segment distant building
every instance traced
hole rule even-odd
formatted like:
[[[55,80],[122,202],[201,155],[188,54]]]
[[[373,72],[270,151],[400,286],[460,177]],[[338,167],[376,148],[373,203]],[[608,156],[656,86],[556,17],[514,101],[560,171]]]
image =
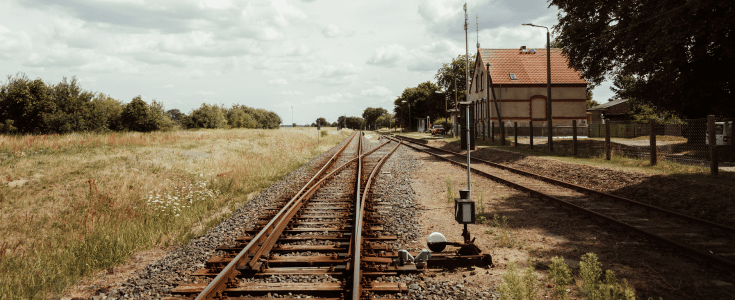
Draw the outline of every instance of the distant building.
[[[498,123],[497,113],[488,84],[486,63],[490,63],[490,73],[502,119],[506,126],[511,122],[517,122],[520,127],[527,127],[530,120],[534,121],[534,126],[546,126],[547,94],[547,49],[528,49],[523,45],[520,49],[478,49],[470,89],[470,101],[473,101],[475,108],[475,119],[478,134],[486,130],[490,121],[497,127]],[[562,54],[561,49],[551,48],[551,74],[552,112],[553,126],[570,126],[573,120],[577,120],[579,125],[585,125],[587,121],[586,110],[587,83],[579,71],[568,67],[568,61]]]
[[[629,109],[628,99],[618,99],[587,109],[587,111],[589,114],[589,124],[599,124],[603,123],[602,120],[611,120],[613,121],[624,120],[628,118],[627,114]]]

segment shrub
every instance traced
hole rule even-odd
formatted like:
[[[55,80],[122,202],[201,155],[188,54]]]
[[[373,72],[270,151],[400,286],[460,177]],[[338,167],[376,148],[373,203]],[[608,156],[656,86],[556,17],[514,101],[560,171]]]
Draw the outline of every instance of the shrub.
[[[522,274],[514,262],[509,262],[507,272],[502,275],[503,280],[504,282],[499,286],[500,300],[508,300],[512,299],[517,300],[534,300],[537,298],[538,290],[538,286],[536,274],[535,274],[533,265],[529,258],[528,267],[524,269]]]
[[[549,276],[555,283],[555,293],[559,298],[564,300],[568,299],[567,289],[570,284],[573,283],[573,280],[571,272],[565,262],[563,257],[553,257],[551,260]]]
[[[227,124],[227,120],[225,114],[221,108],[216,105],[210,105],[203,103],[201,107],[191,112],[190,115],[192,122],[193,127],[202,128],[222,128]]]
[[[445,132],[449,132],[452,128],[452,124],[450,120],[446,118],[441,118],[434,121],[435,126],[436,125],[442,125],[445,131]]]

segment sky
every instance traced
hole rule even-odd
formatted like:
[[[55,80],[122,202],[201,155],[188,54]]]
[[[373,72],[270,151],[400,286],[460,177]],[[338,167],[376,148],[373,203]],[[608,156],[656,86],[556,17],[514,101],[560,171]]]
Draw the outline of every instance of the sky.
[[[435,75],[440,66],[465,52],[463,1],[449,0],[349,0],[198,1],[90,0],[0,0],[0,75],[8,76],[23,72],[31,79],[40,78],[50,85],[75,75],[82,89],[103,93],[127,103],[139,94],[147,102],[154,100],[162,102],[166,109],[178,109],[187,114],[204,103],[230,106],[240,104],[273,111],[281,117],[284,124],[310,124],[321,116],[334,123],[340,115],[361,116],[366,107],[382,107],[392,113],[394,101],[405,89],[426,81],[436,82]],[[546,40],[544,29],[520,25],[528,22],[551,27],[556,24],[558,10],[542,0],[477,0],[467,2],[469,19],[469,52],[475,54],[478,37],[482,48],[544,48]],[[602,103],[613,96],[607,82],[593,90],[595,100]]]

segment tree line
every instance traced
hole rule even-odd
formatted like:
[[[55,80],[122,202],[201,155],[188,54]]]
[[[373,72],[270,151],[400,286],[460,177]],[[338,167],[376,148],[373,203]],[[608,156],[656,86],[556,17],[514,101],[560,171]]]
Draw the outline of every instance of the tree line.
[[[8,80],[0,85],[0,133],[40,134],[55,133],[125,131],[139,131],[143,132],[189,128],[259,128],[272,129],[279,128],[282,119],[273,112],[241,105],[233,105],[230,109],[220,105],[203,104],[198,108],[193,110],[187,115],[176,109],[166,110],[161,102],[154,100],[147,104],[140,96],[134,97],[130,102],[126,103],[103,93],[98,93],[82,89],[75,77],[69,80],[65,77],[58,84],[48,84],[41,79],[30,80],[24,73],[19,73],[14,76],[7,76]]]

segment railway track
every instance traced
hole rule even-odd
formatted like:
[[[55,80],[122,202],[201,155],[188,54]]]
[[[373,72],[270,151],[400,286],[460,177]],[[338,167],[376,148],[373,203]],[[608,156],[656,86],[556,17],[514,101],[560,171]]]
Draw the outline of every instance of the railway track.
[[[636,201],[520,170],[472,157],[472,169],[473,173],[505,184],[561,206],[581,212],[602,221],[622,228],[628,231],[676,249],[694,258],[702,260],[715,267],[733,272],[735,271],[735,228],[671,211]],[[402,141],[405,145],[438,158],[466,168],[466,155],[422,144],[413,139],[402,137],[389,137],[393,141]]]
[[[324,299],[358,299],[362,297],[405,292],[407,288],[404,283],[400,283],[370,280],[379,276],[397,275],[404,272],[418,272],[416,267],[393,267],[397,254],[383,243],[396,240],[395,236],[383,234],[383,227],[376,215],[376,207],[380,205],[373,200],[371,186],[374,178],[387,158],[397,149],[401,143],[387,140],[377,145],[368,145],[357,131],[332,158],[296,193],[282,198],[263,211],[257,223],[236,240],[235,245],[221,245],[215,255],[207,261],[205,267],[192,274],[200,279],[193,283],[181,284],[171,292],[176,296],[169,299],[193,298],[200,299],[257,299],[275,297],[290,299],[313,297]]]

